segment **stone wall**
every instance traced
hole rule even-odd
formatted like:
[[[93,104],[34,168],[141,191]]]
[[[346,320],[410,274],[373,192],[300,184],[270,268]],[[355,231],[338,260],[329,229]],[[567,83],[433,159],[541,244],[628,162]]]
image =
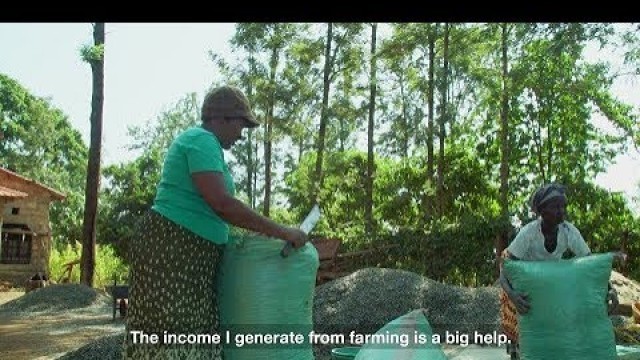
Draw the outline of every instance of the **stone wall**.
[[[28,226],[30,230],[36,234],[32,236],[31,259],[30,264],[0,264],[0,280],[12,281],[18,285],[22,285],[26,280],[38,272],[49,273],[48,268],[50,254],[52,245],[51,240],[51,232],[49,220],[49,207],[51,199],[47,196],[39,197],[30,197],[6,202],[2,210],[2,224],[24,224]]]
[[[48,267],[52,244],[51,230],[49,216],[49,208],[52,201],[64,200],[65,195],[44,185],[4,169],[0,167],[0,184],[5,187],[27,193],[27,198],[6,200],[3,207],[0,203],[0,224],[23,224],[28,226],[32,233],[31,252],[31,259],[29,264],[0,264],[0,280],[9,280],[21,285],[37,272],[48,273]]]

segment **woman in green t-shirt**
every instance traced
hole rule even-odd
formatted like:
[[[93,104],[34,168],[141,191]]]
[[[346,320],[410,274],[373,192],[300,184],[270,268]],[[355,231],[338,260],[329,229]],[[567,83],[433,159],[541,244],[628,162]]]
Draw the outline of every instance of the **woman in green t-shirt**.
[[[236,87],[224,86],[210,91],[204,100],[201,113],[202,125],[185,130],[172,143],[165,157],[161,178],[152,208],[141,220],[130,248],[130,293],[126,327],[127,335],[123,357],[130,359],[154,358],[171,359],[222,359],[220,344],[163,344],[168,335],[183,335],[218,334],[219,322],[215,281],[224,246],[228,242],[229,224],[283,240],[298,248],[306,243],[307,235],[299,229],[279,224],[256,212],[235,198],[235,186],[224,157],[223,149],[228,151],[242,136],[242,131],[259,125],[244,94]],[[159,342],[150,345],[144,335],[158,335]]]

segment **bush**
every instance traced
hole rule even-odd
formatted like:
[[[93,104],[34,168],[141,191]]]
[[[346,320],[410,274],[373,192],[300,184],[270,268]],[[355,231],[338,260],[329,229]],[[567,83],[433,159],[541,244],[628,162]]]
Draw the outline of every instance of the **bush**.
[[[126,283],[128,272],[128,266],[125,265],[122,259],[115,254],[115,250],[112,245],[96,245],[96,257],[94,287],[99,288],[112,284],[115,277],[118,283]],[[81,259],[82,245],[77,242],[74,244],[56,244],[51,253],[49,266],[51,279],[58,281],[65,276],[65,264]],[[71,284],[80,282],[80,267],[78,263],[73,269],[70,280]]]

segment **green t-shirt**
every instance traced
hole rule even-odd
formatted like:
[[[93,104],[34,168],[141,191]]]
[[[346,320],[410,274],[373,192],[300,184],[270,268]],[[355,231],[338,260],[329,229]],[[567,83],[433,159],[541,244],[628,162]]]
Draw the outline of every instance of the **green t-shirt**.
[[[216,214],[205,201],[192,181],[191,174],[198,172],[210,171],[222,173],[227,191],[233,196],[235,192],[235,186],[224,157],[220,143],[214,134],[200,127],[193,127],[178,135],[169,148],[166,155],[161,178],[152,209],[178,224],[192,231],[196,234],[217,244],[224,244],[228,241],[229,225]]]

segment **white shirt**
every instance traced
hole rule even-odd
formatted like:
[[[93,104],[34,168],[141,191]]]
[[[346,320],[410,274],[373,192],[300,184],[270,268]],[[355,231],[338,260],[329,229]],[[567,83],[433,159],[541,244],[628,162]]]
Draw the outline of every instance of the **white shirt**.
[[[558,225],[557,245],[553,252],[549,253],[544,246],[544,236],[541,229],[542,220],[540,218],[529,223],[522,228],[507,249],[512,255],[522,260],[532,261],[551,260],[561,259],[564,252],[568,249],[572,251],[574,255],[580,257],[590,254],[590,250],[579,231],[573,224],[566,221]]]

